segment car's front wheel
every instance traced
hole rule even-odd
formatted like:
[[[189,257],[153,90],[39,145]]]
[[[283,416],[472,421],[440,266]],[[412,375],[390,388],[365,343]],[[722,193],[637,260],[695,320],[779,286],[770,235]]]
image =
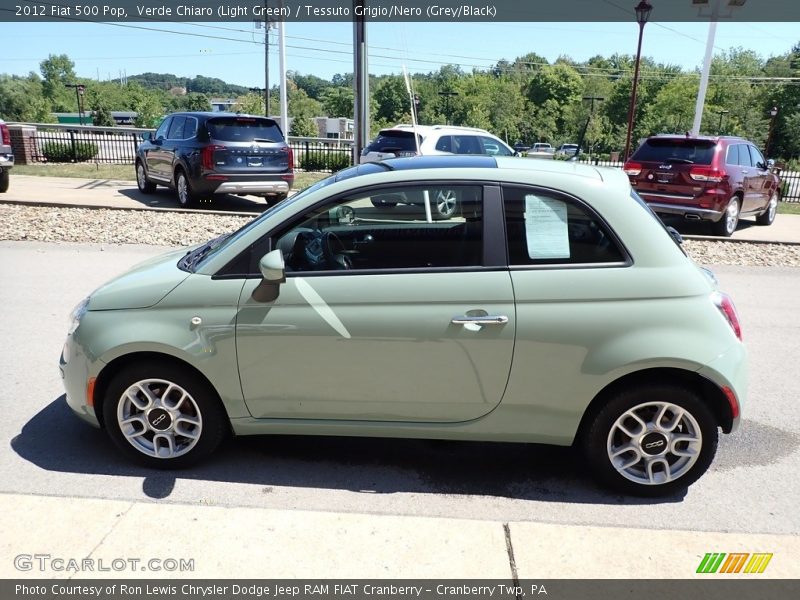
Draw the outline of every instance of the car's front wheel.
[[[222,441],[227,430],[227,417],[215,392],[195,374],[184,368],[147,362],[130,365],[122,369],[109,384],[103,400],[103,421],[113,441],[128,456],[151,467],[162,468],[182,468],[210,455]]]
[[[779,198],[779,194],[776,190],[772,195],[766,210],[756,218],[757,225],[769,226],[774,222],[776,215]]]
[[[607,486],[622,493],[650,497],[669,495],[687,487],[701,476],[709,467],[716,452],[718,437],[718,426],[709,408],[694,391],[680,386],[651,384],[628,389],[612,396],[591,423],[583,439],[583,449],[594,476]]]

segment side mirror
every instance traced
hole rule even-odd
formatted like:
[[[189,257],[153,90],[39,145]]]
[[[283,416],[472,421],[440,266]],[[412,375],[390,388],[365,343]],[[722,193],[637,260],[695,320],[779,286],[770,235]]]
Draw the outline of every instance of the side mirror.
[[[285,264],[281,249],[276,249],[263,256],[259,262],[260,271],[265,281],[273,283],[281,283],[285,282]]]
[[[153,133],[149,131],[141,133],[141,139],[144,141],[151,141],[153,136]]]
[[[766,167],[768,170],[772,170],[775,166],[775,162],[774,159],[768,159],[766,163]]]

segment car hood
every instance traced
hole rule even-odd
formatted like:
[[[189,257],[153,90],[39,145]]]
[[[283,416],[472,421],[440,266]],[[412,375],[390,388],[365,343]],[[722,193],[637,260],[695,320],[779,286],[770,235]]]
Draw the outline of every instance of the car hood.
[[[111,280],[100,287],[90,295],[88,310],[112,310],[146,308],[157,304],[191,274],[178,268],[177,264],[180,258],[188,251],[184,248],[148,260],[138,264],[125,273]]]

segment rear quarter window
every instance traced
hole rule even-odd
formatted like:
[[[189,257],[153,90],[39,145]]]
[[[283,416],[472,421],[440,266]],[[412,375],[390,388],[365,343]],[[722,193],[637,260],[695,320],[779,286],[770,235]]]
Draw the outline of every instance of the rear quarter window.
[[[410,131],[393,131],[389,132],[383,132],[379,134],[377,138],[367,146],[367,151],[372,152],[415,152],[417,148],[414,139],[414,134]],[[418,136],[420,145],[422,142],[422,137]]]

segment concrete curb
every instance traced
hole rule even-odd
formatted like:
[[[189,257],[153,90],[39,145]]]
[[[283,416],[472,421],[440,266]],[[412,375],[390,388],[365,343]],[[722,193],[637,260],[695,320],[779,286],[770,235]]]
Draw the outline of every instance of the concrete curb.
[[[200,209],[152,207],[142,206],[138,207],[132,206],[118,206],[99,204],[86,204],[42,201],[34,201],[10,199],[9,200],[0,198],[0,204],[9,204],[23,206],[30,206],[60,208],[73,208],[98,210],[145,211],[197,214],[204,214],[226,216],[239,216],[254,217],[260,215],[262,212],[254,211],[224,211]]]

